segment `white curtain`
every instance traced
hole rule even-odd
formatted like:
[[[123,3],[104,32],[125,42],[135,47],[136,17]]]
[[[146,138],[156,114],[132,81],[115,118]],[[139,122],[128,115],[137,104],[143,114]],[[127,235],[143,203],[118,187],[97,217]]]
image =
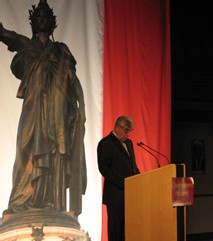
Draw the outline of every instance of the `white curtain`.
[[[93,241],[101,241],[101,196],[102,191],[101,182],[101,177],[98,170],[96,152],[97,143],[102,137],[102,84],[103,30],[103,17],[104,7],[103,0],[48,0],[49,5],[53,8],[54,13],[57,17],[57,28],[54,33],[55,40],[63,42],[67,44],[77,61],[77,73],[82,85],[85,97],[87,122],[86,120],[86,128],[85,141],[88,182],[86,194],[83,197],[83,211],[79,218],[79,221],[82,227],[90,236]],[[22,100],[16,98],[16,94],[20,81],[13,76],[10,70],[10,66],[14,53],[9,52],[4,44],[0,42],[0,102],[1,106],[0,113],[0,175],[1,179],[0,198],[0,210],[1,214],[7,207],[12,183],[12,170],[15,157],[17,128],[22,104]],[[31,5],[37,5],[39,1],[33,0],[0,0],[0,20],[5,28],[27,36],[31,38],[31,30],[28,18],[28,9],[31,9]]]

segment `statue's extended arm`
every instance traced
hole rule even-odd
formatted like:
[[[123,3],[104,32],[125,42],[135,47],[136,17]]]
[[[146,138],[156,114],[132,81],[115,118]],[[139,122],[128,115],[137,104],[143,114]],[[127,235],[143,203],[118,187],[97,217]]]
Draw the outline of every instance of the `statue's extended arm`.
[[[4,28],[2,23],[0,23],[0,41],[7,45],[9,50],[12,51],[17,51],[21,49],[22,47],[26,45],[26,41],[27,42],[30,40],[26,37],[18,34],[13,31],[8,30]],[[13,43],[14,39],[16,42],[16,44]]]
[[[10,43],[12,36],[12,32],[7,30],[4,28],[2,23],[0,23],[0,41],[7,45],[7,47]]]

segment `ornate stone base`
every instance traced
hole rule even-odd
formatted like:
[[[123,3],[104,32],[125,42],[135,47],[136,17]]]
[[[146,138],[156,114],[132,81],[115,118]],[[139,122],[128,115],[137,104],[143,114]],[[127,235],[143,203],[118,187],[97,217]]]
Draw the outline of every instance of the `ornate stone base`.
[[[46,210],[41,209],[37,210],[24,211],[14,215],[7,216],[3,216],[3,223],[0,227],[0,241],[54,241],[91,241],[87,233],[82,230],[77,220],[72,214],[64,212],[60,212],[52,210]]]

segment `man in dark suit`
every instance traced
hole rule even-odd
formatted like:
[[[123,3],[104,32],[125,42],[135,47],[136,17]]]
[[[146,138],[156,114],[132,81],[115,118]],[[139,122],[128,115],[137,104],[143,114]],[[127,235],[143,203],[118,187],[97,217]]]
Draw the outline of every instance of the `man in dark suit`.
[[[139,170],[136,164],[135,159],[134,151],[132,142],[129,138],[130,133],[133,129],[134,125],[133,121],[127,116],[119,116],[115,123],[114,129],[109,135],[105,137],[99,142],[97,150],[98,156],[98,164],[100,172],[104,178],[103,203],[107,206],[108,222],[108,241],[124,241],[124,180],[125,178],[139,173]]]

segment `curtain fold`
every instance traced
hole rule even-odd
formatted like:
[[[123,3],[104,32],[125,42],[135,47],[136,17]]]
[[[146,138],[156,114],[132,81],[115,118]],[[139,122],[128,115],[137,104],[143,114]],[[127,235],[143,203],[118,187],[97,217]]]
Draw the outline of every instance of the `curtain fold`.
[[[135,129],[132,135],[135,144],[141,141],[163,153],[170,158],[170,144],[171,100],[170,56],[169,1],[132,0],[130,5],[129,0],[106,0],[105,5],[104,42],[104,87],[103,120],[103,134],[106,135],[111,129],[117,116],[124,114],[130,115],[135,122]],[[154,168],[157,166],[152,156],[142,153],[141,149],[135,148],[137,158],[141,171],[146,171]],[[160,160],[162,165],[167,164],[167,160]]]

